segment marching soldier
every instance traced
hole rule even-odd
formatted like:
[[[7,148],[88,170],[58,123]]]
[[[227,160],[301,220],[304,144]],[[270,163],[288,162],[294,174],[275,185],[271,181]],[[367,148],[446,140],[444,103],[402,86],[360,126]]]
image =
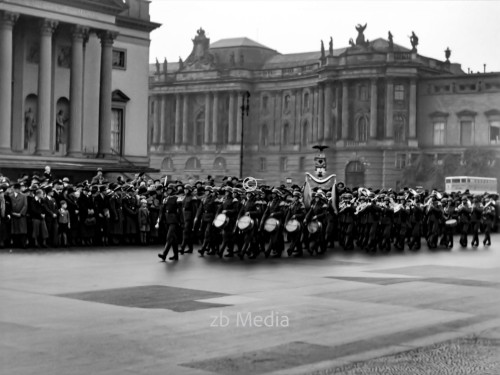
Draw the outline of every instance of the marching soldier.
[[[470,216],[472,211],[470,203],[465,195],[462,198],[462,202],[457,208],[460,225],[461,236],[460,237],[460,245],[463,247],[467,247],[468,241],[467,237],[469,229],[470,223]]]
[[[473,238],[470,246],[477,247],[479,246],[479,237],[480,225],[483,212],[483,208],[480,200],[479,197],[474,197],[474,203],[472,208],[471,219],[470,221],[472,226]]]
[[[169,184],[167,188],[166,196],[163,201],[162,205],[160,209],[160,213],[156,225],[158,229],[163,218],[164,219],[166,234],[166,242],[163,253],[158,254],[158,257],[164,262],[170,249],[173,248],[174,255],[168,259],[178,261],[178,236],[180,221],[177,202],[178,198],[175,192],[175,184]]]
[[[185,195],[181,205],[182,214],[181,218],[183,223],[183,240],[181,246],[180,252],[181,254],[193,252],[193,245],[194,239],[193,232],[194,220],[196,215],[197,209],[198,201],[197,197],[193,195],[193,188],[189,183],[184,186],[185,191]],[[187,246],[188,250],[184,250]]]
[[[298,191],[292,192],[293,200],[288,209],[287,216],[285,220],[285,225],[289,220],[293,220],[299,223],[303,222],[306,214],[306,210],[304,204],[301,199],[302,194]],[[294,232],[289,232],[288,237],[289,235],[290,244],[289,248],[287,252],[289,256],[294,255],[298,257],[303,255],[301,238],[302,236],[302,229],[300,226],[293,231]]]

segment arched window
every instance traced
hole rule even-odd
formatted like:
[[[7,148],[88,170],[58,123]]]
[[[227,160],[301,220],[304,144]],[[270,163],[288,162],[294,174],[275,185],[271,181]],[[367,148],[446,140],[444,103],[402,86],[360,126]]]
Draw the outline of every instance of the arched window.
[[[284,111],[288,111],[290,108],[290,103],[291,99],[290,95],[286,95],[284,99]]]
[[[366,119],[367,118],[363,116],[358,119],[357,128],[357,141],[361,142],[365,142],[367,141],[368,129],[368,124]]]
[[[190,157],[186,162],[185,166],[185,170],[197,170],[201,169],[201,164],[198,158],[194,157]]]
[[[303,125],[302,138],[302,145],[306,146],[307,145],[309,144],[310,135],[309,134],[309,125],[307,121],[305,121]]]
[[[308,92],[307,91],[304,95],[303,102],[303,106],[304,110],[308,110],[310,107],[310,96]]]
[[[204,125],[205,121],[204,116],[204,112],[200,112],[197,117],[195,121],[194,137],[193,144],[196,146],[200,146],[203,144],[204,132]]]
[[[165,171],[166,170],[173,170],[174,168],[173,160],[169,157],[165,157],[162,162],[161,166],[161,170]]]
[[[403,115],[399,114],[395,114],[393,118],[394,134],[394,139],[396,143],[400,143],[404,142],[406,137],[405,134],[405,119]]]
[[[214,160],[213,169],[218,171],[222,171],[226,169],[226,160],[222,157],[218,157]]]
[[[364,164],[359,161],[352,161],[347,164],[345,171],[346,181],[346,185],[350,187],[359,186],[363,186],[365,177],[365,168]]]
[[[262,108],[263,110],[267,110],[268,108],[269,97],[266,95],[265,94],[262,98]]]
[[[261,129],[261,140],[260,142],[261,146],[266,147],[268,146],[268,130],[267,125],[263,125]]]
[[[283,127],[283,140],[282,144],[285,145],[289,145],[290,127],[288,123],[285,123]]]

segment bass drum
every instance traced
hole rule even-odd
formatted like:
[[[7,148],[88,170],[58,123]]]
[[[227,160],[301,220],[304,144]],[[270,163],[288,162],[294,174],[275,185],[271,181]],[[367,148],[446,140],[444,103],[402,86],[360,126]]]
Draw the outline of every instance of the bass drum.
[[[226,214],[222,213],[221,213],[217,215],[213,222],[213,225],[217,228],[219,229],[225,226],[229,220]]]
[[[285,228],[287,232],[292,233],[300,229],[300,224],[298,220],[294,219],[287,221]]]
[[[279,226],[279,222],[277,219],[273,218],[267,218],[264,224],[264,230],[269,233],[271,233],[275,231],[278,227]]]
[[[315,220],[309,223],[307,227],[308,231],[310,234],[314,234],[320,230],[321,228],[321,224],[319,221]]]
[[[254,222],[251,218],[251,217],[246,215],[241,217],[240,217],[237,222],[237,225],[240,230],[243,231],[249,230],[253,228]]]

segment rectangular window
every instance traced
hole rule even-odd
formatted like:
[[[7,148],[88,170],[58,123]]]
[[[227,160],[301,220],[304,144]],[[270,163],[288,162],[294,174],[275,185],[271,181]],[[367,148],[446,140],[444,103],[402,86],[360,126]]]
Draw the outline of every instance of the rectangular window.
[[[490,144],[500,144],[500,121],[493,121],[491,122],[490,123]]]
[[[267,165],[266,158],[260,158],[260,171],[266,171],[267,169]]]
[[[472,145],[472,121],[461,121],[460,124],[460,137],[461,145],[464,146],[468,146]]]
[[[124,114],[123,109],[113,108],[112,111],[111,135],[111,144],[112,152],[117,154],[121,156],[123,152],[122,147],[123,123],[124,119]]]
[[[401,169],[405,168],[406,166],[407,157],[406,154],[402,153],[398,154],[396,154],[396,168]]]
[[[394,100],[397,101],[404,101],[405,99],[405,90],[404,85],[395,85],[394,90]]]
[[[288,171],[288,161],[287,157],[281,157],[280,160],[280,171]]]
[[[112,65],[113,69],[126,69],[126,50],[122,49],[113,49],[112,58]]]
[[[444,145],[445,143],[445,123],[443,122],[437,122],[435,123],[434,124],[434,135],[433,140],[434,140],[433,144],[436,145]]]

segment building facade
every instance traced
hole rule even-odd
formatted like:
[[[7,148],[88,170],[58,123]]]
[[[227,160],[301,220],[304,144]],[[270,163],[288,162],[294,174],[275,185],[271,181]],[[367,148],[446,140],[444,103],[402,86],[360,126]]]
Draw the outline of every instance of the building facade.
[[[0,4],[0,127],[0,172],[11,177],[51,165],[54,170],[64,170],[66,176],[94,172],[97,165],[108,171],[121,171],[149,168],[147,131],[148,105],[148,77],[149,33],[159,25],[150,21],[148,1],[142,0],[48,0],[2,0]]]
[[[163,62],[150,65],[149,116],[149,134],[151,166],[170,178],[193,179],[227,175],[256,177],[271,185],[282,184],[288,179],[300,184],[304,179],[304,172],[314,170],[314,144],[327,145],[327,173],[335,173],[338,179],[352,186],[361,184],[376,187],[398,187],[402,180],[402,170],[420,153],[425,152],[438,159],[446,153],[462,154],[468,147],[485,147],[499,153],[500,74],[465,74],[459,65],[449,62],[450,50],[443,61],[422,56],[417,51],[418,38],[415,34],[409,49],[384,39],[365,40],[364,27],[357,26],[357,41],[350,40],[350,47],[334,49],[331,40],[328,49],[309,53],[283,54],[246,38],[223,39],[212,44],[201,28],[193,40],[193,50],[186,60],[173,63]]]

